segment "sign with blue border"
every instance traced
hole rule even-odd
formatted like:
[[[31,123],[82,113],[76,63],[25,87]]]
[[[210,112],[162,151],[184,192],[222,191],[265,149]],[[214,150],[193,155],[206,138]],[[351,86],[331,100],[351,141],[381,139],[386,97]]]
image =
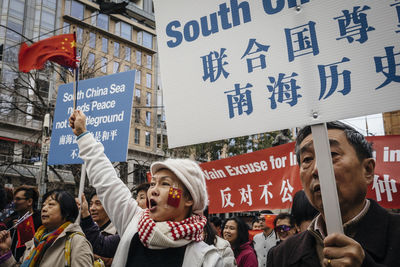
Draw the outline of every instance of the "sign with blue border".
[[[79,81],[76,106],[78,110],[82,110],[87,117],[87,130],[91,132],[97,141],[101,142],[104,145],[105,153],[111,162],[122,162],[126,161],[128,148],[128,142],[131,119],[132,105],[135,76],[135,70],[124,72],[86,80]],[[53,124],[48,163],[50,165],[75,164],[81,164],[84,162],[79,157],[79,151],[75,136],[69,126],[68,120],[73,111],[73,83],[59,86]]]
[[[234,0],[154,0],[161,75],[168,133],[168,145],[174,147],[315,124],[400,109],[400,1],[396,0],[346,0],[326,1],[304,0],[262,0],[258,1]]]

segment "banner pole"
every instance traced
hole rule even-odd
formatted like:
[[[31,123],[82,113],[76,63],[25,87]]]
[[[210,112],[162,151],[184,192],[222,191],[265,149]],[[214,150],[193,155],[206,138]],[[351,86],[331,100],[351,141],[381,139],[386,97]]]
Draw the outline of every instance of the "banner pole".
[[[81,204],[80,207],[78,216],[75,222],[75,223],[80,224],[81,215],[82,203],[82,197],[84,189],[86,174],[86,167],[85,163],[83,163],[81,169],[81,174],[79,188],[78,195],[78,199]]]
[[[320,182],[320,187],[323,204],[326,225],[328,234],[335,233],[344,233],[338,197],[335,177],[333,167],[327,128],[326,123],[322,123],[320,124],[312,125],[311,128],[318,169],[318,174]]]

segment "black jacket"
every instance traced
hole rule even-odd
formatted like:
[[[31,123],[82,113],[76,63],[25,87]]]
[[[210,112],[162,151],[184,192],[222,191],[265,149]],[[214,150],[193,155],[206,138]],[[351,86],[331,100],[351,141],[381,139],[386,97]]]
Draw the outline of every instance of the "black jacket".
[[[400,267],[400,215],[389,213],[373,200],[370,200],[370,207],[367,213],[360,221],[354,238],[363,248],[365,252],[365,258],[362,267]],[[267,259],[267,267],[282,267],[289,266],[293,267],[320,266],[320,262],[315,248],[316,240],[311,231],[305,231],[294,236],[269,251]]]

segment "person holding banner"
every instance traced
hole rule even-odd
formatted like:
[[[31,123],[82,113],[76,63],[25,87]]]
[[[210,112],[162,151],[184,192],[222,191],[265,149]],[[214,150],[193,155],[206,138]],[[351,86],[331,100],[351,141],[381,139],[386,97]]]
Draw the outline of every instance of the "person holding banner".
[[[77,138],[77,142],[80,150],[79,155],[85,162],[89,180],[97,192],[98,196],[106,211],[121,237],[112,266],[183,266],[187,267],[214,266],[222,266],[222,260],[215,247],[210,246],[203,242],[203,229],[207,220],[202,214],[207,202],[207,194],[204,175],[197,163],[188,159],[168,159],[162,162],[155,162],[150,166],[151,176],[150,188],[147,192],[148,209],[140,208],[136,200],[132,198],[131,192],[118,176],[113,166],[104,153],[103,145],[97,141],[86,129],[86,117],[80,110],[75,110],[69,120],[70,125]]]
[[[7,228],[11,228],[16,222],[20,218],[28,212],[33,214],[29,218],[16,228],[11,229],[10,233],[12,238],[12,243],[11,250],[16,260],[18,261],[24,253],[26,248],[25,246],[25,242],[30,241],[33,237],[36,231],[42,224],[41,219],[40,212],[35,210],[38,201],[39,195],[36,187],[28,185],[22,185],[14,190],[14,196],[15,212],[10,215],[5,221],[7,221]]]
[[[300,176],[303,188],[309,201],[320,213],[311,223],[307,230],[294,236],[272,249],[268,256],[268,267],[283,266],[383,266],[391,267],[400,266],[400,216],[388,212],[373,200],[366,198],[367,187],[373,182],[374,177],[375,161],[372,154],[372,145],[366,141],[364,136],[353,128],[341,122],[329,122],[327,126],[333,165],[343,226],[345,234],[334,233],[327,235],[326,225],[321,195],[318,171],[310,126],[305,127],[299,131],[295,147],[297,159],[300,169]]]

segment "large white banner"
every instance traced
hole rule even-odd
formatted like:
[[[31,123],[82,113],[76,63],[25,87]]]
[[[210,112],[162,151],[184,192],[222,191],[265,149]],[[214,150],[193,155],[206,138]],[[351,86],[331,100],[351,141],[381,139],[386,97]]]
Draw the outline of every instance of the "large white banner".
[[[226,0],[155,0],[158,45],[160,56],[161,75],[164,93],[169,146],[174,147],[306,125],[400,109],[400,1],[391,0],[333,1],[299,0],[260,0],[256,1]]]

